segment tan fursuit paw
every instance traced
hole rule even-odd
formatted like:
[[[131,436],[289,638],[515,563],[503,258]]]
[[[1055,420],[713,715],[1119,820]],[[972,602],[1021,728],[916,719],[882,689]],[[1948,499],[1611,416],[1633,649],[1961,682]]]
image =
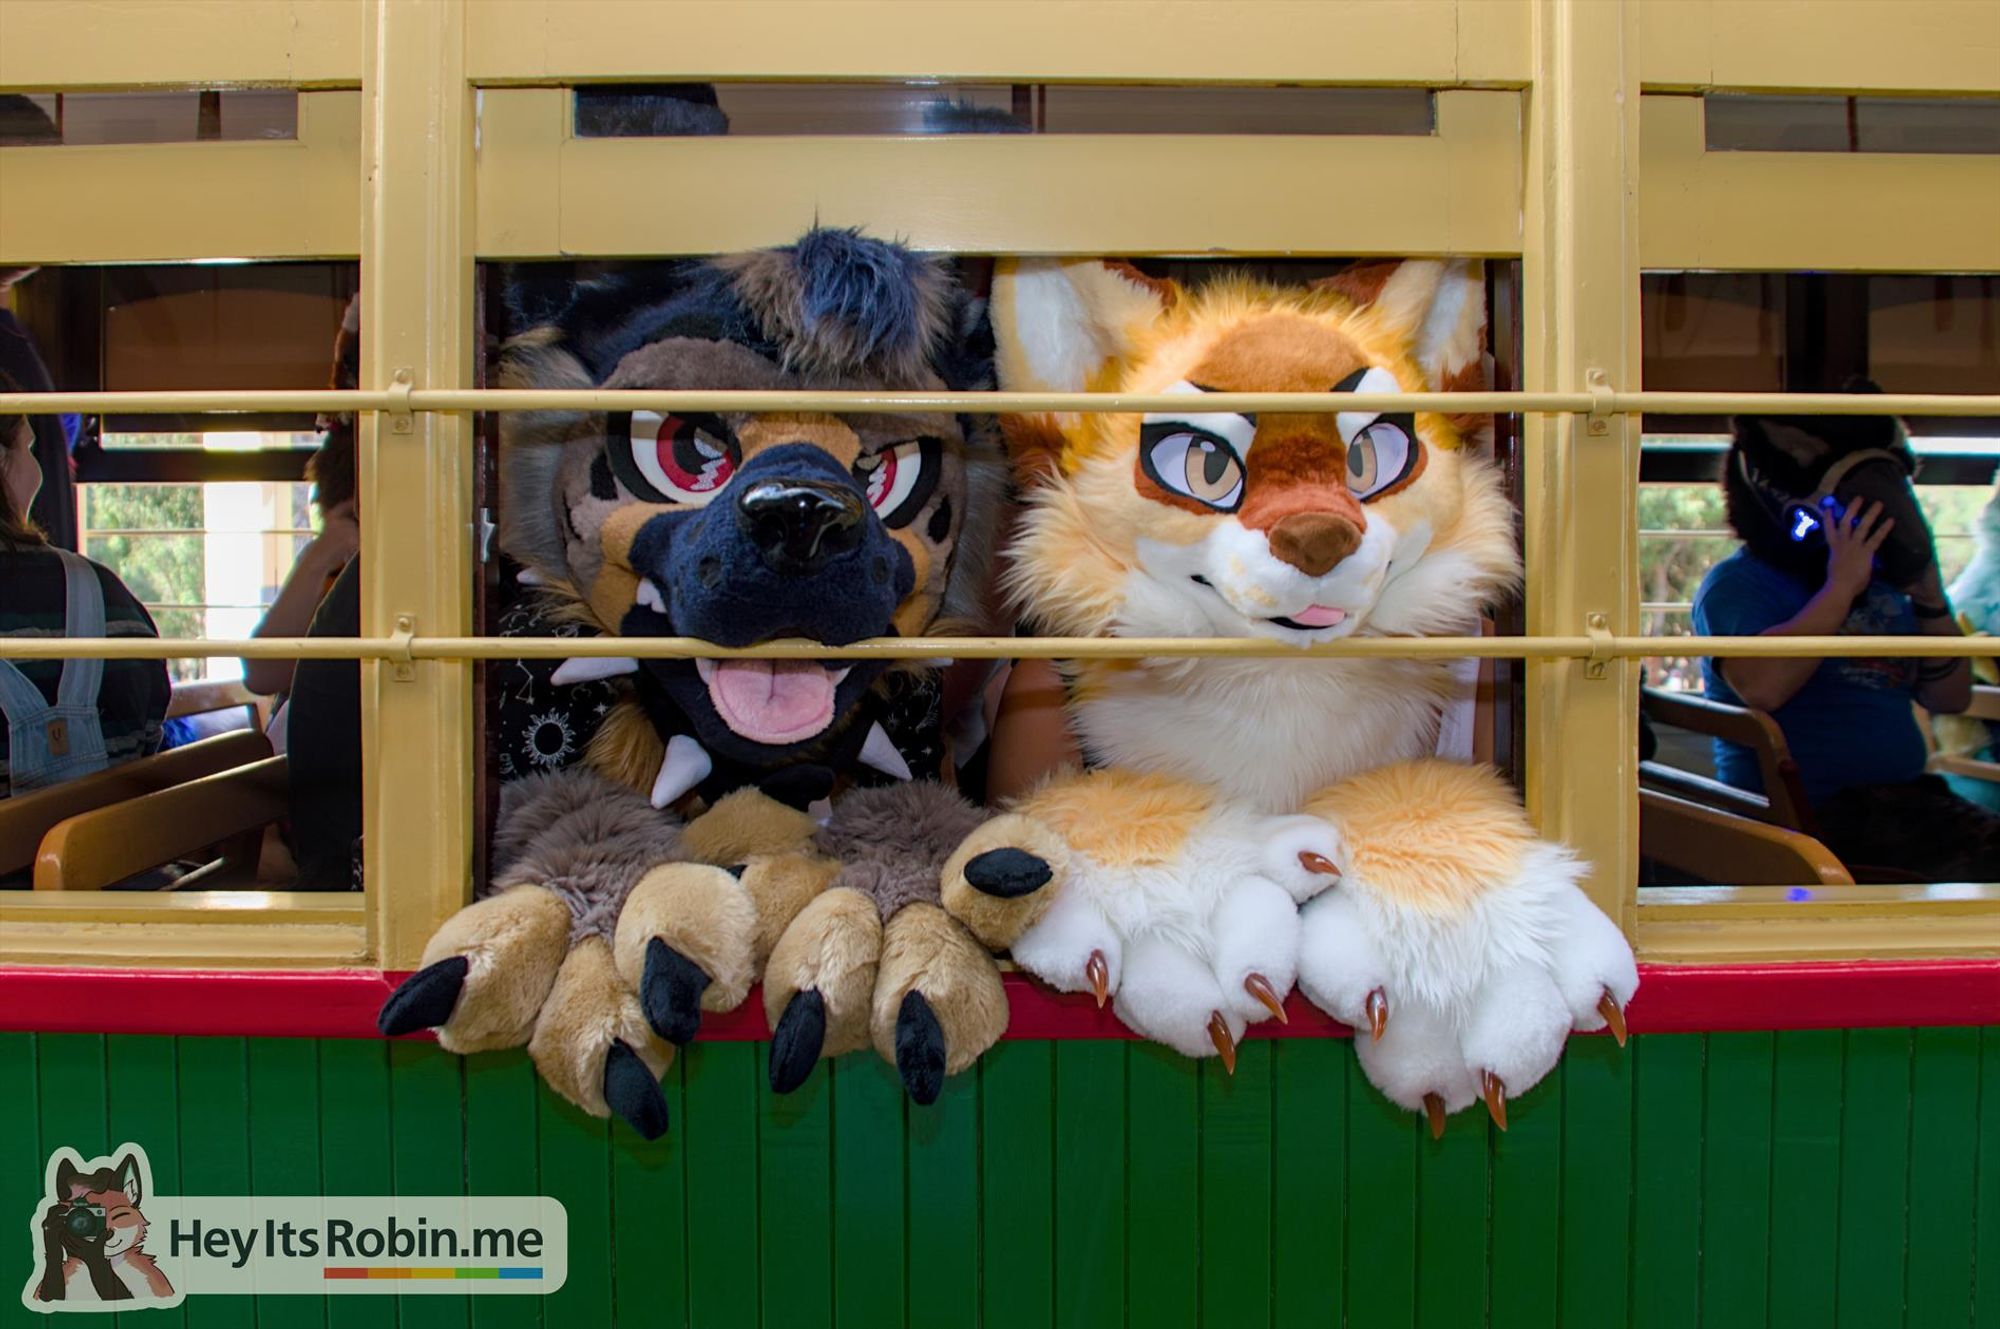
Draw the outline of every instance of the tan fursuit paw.
[[[1512,790],[1491,771],[1438,761],[1398,763],[1345,781],[1309,799],[1307,810],[1339,826],[1345,846],[1338,884],[1304,906],[1299,985],[1317,1006],[1357,1029],[1357,1057],[1372,1083],[1398,1105],[1426,1114],[1435,1135],[1448,1115],[1480,1100],[1504,1130],[1507,1099],[1528,1091],[1554,1066],[1571,1031],[1609,1028],[1623,1042],[1623,1012],[1639,981],[1631,950],[1620,931],[1578,888],[1587,869],[1566,847],[1538,840]]]
[[[946,861],[941,877],[941,904],[992,951],[1006,950],[1046,912],[1068,867],[1068,849],[1057,834],[1032,816],[1008,812],[985,822],[959,845]]]
[[[1069,851],[1066,877],[1041,917],[1015,940],[1011,954],[1023,968],[1062,991],[1091,993],[1136,1032],[1193,1057],[1219,1056],[1233,1069],[1236,1047],[1249,1024],[1284,1016],[1282,1003],[1295,981],[1299,903],[1331,883],[1338,834],[1320,818],[1261,816],[1230,805],[1196,783],[1114,769],[1098,771],[1034,797],[1025,810],[1060,833]]]
[[[1005,1031],[1009,1006],[994,958],[940,906],[914,902],[893,915],[883,927],[882,953],[872,1001],[871,1032],[876,1051],[895,1066],[910,1098],[921,1106],[936,1102],[946,1074],[955,1074],[972,1065]]]
[[[529,1040],[569,946],[572,911],[562,898],[541,886],[521,885],[475,902],[445,921],[426,946],[420,968],[392,993],[377,1017],[382,1034],[393,1037],[434,1028],[439,1044],[460,1054],[518,1046]]]
[[[690,857],[716,866],[734,868],[754,858],[805,852],[810,846],[818,825],[810,815],[773,799],[753,788],[743,788],[726,795],[684,827],[681,842]]]
[[[876,986],[883,931],[875,901],[860,891],[842,886],[821,893],[803,908],[779,940],[765,969],[762,998],[772,1031],[768,1074],[773,1092],[790,1093],[803,1084],[818,1061],[866,1046],[869,1040],[870,1003]]]
[[[566,1099],[598,1118],[616,1114],[647,1140],[658,1139],[669,1127],[667,1102],[658,1082],[672,1061],[674,1048],[654,1035],[638,1003],[618,973],[610,949],[601,937],[589,937],[578,943],[563,962],[529,1044],[529,1053],[543,1079]]]
[[[725,868],[678,862],[653,868],[634,886],[619,915],[612,944],[617,970],[637,998],[654,1032],[671,1043],[684,1046],[696,1035],[702,1010],[731,1011],[744,1000],[756,976],[758,922],[755,904],[739,878]]]

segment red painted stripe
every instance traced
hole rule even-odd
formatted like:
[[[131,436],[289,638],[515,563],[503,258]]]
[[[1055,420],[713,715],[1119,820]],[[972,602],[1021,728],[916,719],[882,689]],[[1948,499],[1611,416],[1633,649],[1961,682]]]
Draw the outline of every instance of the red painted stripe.
[[[404,974],[372,971],[227,971],[133,970],[0,965],[0,1031],[376,1038],[375,1013]],[[1642,986],[1627,1015],[1634,1033],[2000,1024],[2000,959],[1642,967]],[[1008,1039],[1080,1039],[1133,1037],[1109,1010],[1098,1011],[1089,995],[1057,994],[1019,973],[1004,976],[1011,1005]],[[759,992],[735,1011],[704,1016],[701,1035],[705,1040],[755,1040],[769,1037]],[[1253,1037],[1340,1037],[1349,1032],[1295,994],[1288,1003],[1289,1025],[1255,1025]]]

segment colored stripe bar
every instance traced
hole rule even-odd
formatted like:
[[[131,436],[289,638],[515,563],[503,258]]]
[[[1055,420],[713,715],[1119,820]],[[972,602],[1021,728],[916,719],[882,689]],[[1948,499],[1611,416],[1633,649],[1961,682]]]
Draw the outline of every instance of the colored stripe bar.
[[[322,1272],[324,1280],[371,1279],[523,1279],[538,1280],[544,1277],[543,1267],[430,1267],[365,1266],[361,1267],[325,1267]]]

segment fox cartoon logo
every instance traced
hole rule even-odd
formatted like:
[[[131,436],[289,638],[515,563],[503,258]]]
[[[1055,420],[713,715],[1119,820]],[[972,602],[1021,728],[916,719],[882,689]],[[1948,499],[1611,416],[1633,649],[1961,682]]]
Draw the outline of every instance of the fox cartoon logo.
[[[98,1303],[146,1301],[170,1304],[179,1299],[169,1280],[143,1248],[149,1226],[140,1208],[153,1193],[150,1164],[141,1146],[125,1144],[111,1157],[95,1158],[86,1165],[75,1149],[59,1148],[47,1162],[45,1190],[30,1223],[38,1257],[23,1299],[31,1309],[43,1311],[95,1308]]]

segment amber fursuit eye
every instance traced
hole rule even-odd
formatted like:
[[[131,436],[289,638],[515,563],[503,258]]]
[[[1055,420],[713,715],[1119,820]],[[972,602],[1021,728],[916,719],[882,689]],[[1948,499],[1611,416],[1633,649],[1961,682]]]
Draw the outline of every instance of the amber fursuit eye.
[[[1224,441],[1206,432],[1178,422],[1155,422],[1143,427],[1141,445],[1141,464],[1147,476],[1164,489],[1195,500],[1219,511],[1234,511],[1241,503],[1244,486],[1243,464]]]
[[[1416,446],[1410,430],[1403,420],[1395,417],[1383,417],[1361,429],[1347,445],[1347,479],[1350,491],[1363,502],[1383,492],[1409,474],[1416,456]]]

